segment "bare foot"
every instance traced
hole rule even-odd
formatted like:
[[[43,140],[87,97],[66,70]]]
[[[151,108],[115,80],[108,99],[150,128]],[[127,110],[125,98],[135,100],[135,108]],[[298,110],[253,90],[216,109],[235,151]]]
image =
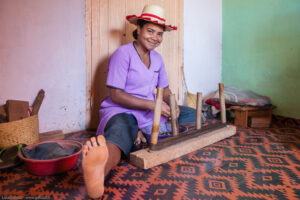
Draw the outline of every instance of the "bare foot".
[[[84,176],[85,183],[87,190],[88,196],[92,198],[97,198],[102,196],[104,192],[104,177],[105,179],[104,171],[105,167],[108,157],[108,152],[105,138],[101,135],[100,135],[96,137],[98,138],[93,137],[88,141],[87,141],[83,147],[82,154],[83,158],[82,159],[82,165]]]

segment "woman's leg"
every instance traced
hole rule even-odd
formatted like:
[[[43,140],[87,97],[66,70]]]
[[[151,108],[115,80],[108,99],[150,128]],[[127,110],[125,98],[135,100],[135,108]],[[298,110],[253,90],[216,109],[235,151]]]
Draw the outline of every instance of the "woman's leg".
[[[196,120],[196,110],[193,108],[192,108],[185,106],[179,106],[180,112],[180,114],[178,118],[178,123],[181,124],[195,124]]]
[[[109,120],[104,130],[104,136],[111,151],[115,153],[120,153],[119,160],[122,152],[127,156],[131,151],[134,144],[134,141],[136,138],[138,130],[138,125],[136,120],[134,116],[130,114],[122,113],[114,116]],[[117,151],[118,148],[121,151]]]
[[[97,198],[103,195],[104,189],[105,168],[109,155],[108,150],[105,139],[102,135],[100,135],[96,137],[92,137],[91,139],[87,141],[83,147],[82,154],[82,165],[84,178],[87,191],[89,197],[93,198]]]
[[[120,162],[121,156],[121,151],[119,147],[112,143],[108,142],[107,143],[107,147],[109,156],[105,167],[104,175],[107,176],[113,167],[115,167]]]
[[[110,119],[105,128],[104,133],[105,138],[101,135],[94,137],[87,141],[83,148],[82,155],[83,155],[82,164],[85,182],[87,190],[88,195],[93,198],[97,198],[102,196],[104,191],[104,178],[111,170],[115,166],[120,162],[122,150],[125,155],[128,155],[130,152],[137,134],[138,130],[137,122],[133,115],[125,114],[118,114]]]

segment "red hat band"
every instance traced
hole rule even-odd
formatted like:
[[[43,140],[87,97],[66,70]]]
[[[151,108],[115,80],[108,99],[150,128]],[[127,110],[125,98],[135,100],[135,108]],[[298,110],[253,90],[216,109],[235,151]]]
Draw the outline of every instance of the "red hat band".
[[[151,17],[159,20],[163,22],[165,22],[165,19],[161,18],[158,16],[153,14],[145,13],[141,15],[140,18],[142,18]]]

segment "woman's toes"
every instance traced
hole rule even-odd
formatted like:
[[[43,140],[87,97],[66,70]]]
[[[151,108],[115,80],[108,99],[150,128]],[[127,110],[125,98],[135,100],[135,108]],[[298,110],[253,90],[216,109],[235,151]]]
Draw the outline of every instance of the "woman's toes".
[[[106,141],[104,136],[102,135],[98,135],[97,138],[98,144],[101,145],[106,145]]]
[[[98,144],[95,137],[92,137],[90,140],[93,147],[99,146],[98,145]]]
[[[84,158],[87,154],[88,150],[88,146],[86,145],[84,145],[82,149],[82,154]]]

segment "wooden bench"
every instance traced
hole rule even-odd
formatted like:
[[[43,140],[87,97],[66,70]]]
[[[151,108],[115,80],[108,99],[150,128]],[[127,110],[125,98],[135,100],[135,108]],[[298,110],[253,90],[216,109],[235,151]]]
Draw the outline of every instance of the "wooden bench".
[[[269,127],[271,122],[272,116],[272,109],[276,107],[275,106],[271,106],[271,107],[265,109],[254,107],[246,107],[236,106],[232,106],[231,108],[234,112],[234,118],[235,116],[234,125],[236,126],[240,126],[246,128],[250,127],[249,126],[248,120],[251,119],[249,120],[254,119],[251,121],[256,122],[263,122],[266,124],[262,125],[261,123],[260,127]]]

